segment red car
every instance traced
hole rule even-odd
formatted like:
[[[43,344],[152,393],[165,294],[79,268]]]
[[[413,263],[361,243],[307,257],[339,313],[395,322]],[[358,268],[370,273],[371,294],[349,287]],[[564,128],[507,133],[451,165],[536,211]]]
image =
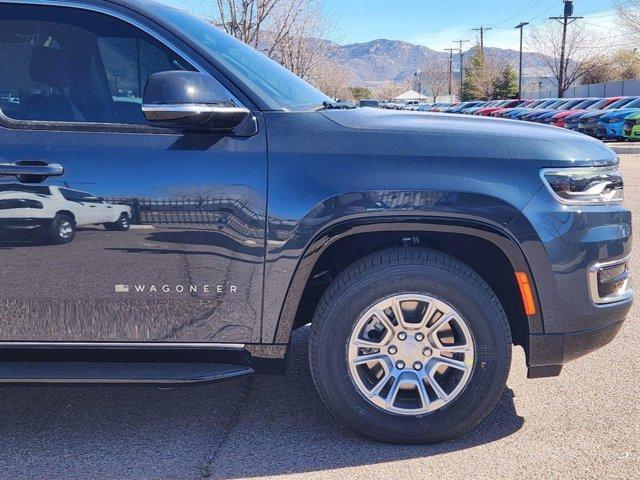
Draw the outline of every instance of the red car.
[[[561,111],[552,117],[550,124],[559,127],[565,127],[565,119],[569,116],[577,113],[586,112],[589,110],[593,110],[604,109],[610,104],[622,98],[619,96],[617,97],[610,97],[594,101],[592,99],[588,99],[575,106],[573,109]]]
[[[514,106],[508,107],[501,107],[495,110],[488,115],[494,117],[499,117],[506,111],[512,108],[521,108],[527,107],[531,104],[536,100],[530,99],[528,100],[523,100],[521,103]]]
[[[485,108],[478,111],[476,115],[484,116],[488,116],[493,112],[500,109],[507,108],[512,108],[518,106],[521,102],[521,100],[506,100],[501,102],[494,106]]]

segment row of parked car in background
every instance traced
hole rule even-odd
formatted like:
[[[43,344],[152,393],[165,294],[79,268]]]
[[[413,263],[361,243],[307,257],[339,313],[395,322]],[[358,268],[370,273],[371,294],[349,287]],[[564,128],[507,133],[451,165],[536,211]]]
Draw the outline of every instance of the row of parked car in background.
[[[545,124],[577,131],[604,140],[631,140],[640,141],[640,96],[619,96],[602,98],[560,98],[513,100],[471,101],[455,103],[420,103],[416,101],[402,104],[369,100],[360,102],[360,106],[376,106],[380,108],[462,114],[512,119]]]

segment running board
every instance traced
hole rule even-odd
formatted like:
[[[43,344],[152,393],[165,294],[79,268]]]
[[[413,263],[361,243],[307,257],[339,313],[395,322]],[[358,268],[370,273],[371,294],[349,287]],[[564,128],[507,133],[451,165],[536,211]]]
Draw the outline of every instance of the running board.
[[[125,383],[148,384],[170,384],[208,382],[230,378],[252,373],[252,369],[248,367],[221,364],[203,363],[125,363],[103,362],[0,362],[0,383]]]

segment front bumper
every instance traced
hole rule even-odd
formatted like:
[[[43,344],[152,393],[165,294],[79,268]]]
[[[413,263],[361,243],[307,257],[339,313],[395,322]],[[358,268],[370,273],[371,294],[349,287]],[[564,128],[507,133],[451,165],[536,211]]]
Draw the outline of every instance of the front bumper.
[[[588,122],[583,122],[579,123],[577,130],[581,133],[585,134],[590,136],[597,137],[599,132],[598,127],[598,123],[593,121]]]
[[[624,323],[620,321],[611,325],[594,329],[560,334],[534,334],[529,337],[528,378],[537,378],[555,376],[559,375],[564,364],[574,359],[581,357],[606,345],[612,341]]]
[[[608,343],[619,329],[631,306],[632,300],[631,291],[622,296],[602,299],[593,293],[593,268],[619,261],[623,264],[630,255],[632,230],[631,213],[621,205],[596,205],[574,206],[560,204],[544,186],[527,205],[521,218],[514,220],[509,228],[519,238],[525,238],[521,245],[530,266],[542,316],[542,326],[537,330],[531,329],[526,350],[530,376],[556,376],[564,363],[585,354]]]
[[[598,132],[597,136],[600,138],[605,139],[617,140],[618,139],[624,138],[623,131],[623,119],[618,122],[611,123],[607,122],[598,122]]]
[[[640,125],[635,124],[635,119],[633,123],[629,122],[625,122],[625,126],[623,128],[623,133],[625,138],[632,140],[640,140]]]

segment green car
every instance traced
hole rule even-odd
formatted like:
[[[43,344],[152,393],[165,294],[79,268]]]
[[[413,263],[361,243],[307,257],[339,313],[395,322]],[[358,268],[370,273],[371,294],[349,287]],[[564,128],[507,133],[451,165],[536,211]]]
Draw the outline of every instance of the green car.
[[[640,112],[635,112],[625,117],[623,128],[623,134],[625,138],[631,140],[636,141],[640,141]]]

